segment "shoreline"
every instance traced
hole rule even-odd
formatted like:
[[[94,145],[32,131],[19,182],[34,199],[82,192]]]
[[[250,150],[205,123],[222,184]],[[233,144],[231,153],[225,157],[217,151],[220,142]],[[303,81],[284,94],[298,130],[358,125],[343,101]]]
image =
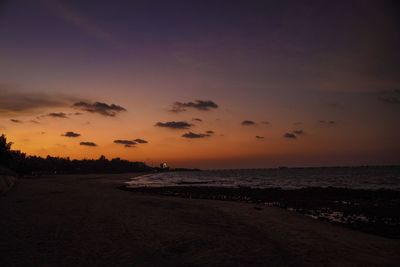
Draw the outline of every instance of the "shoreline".
[[[294,211],[312,218],[325,221],[353,229],[394,239],[400,239],[400,215],[397,210],[400,210],[400,191],[385,189],[372,190],[328,187],[312,187],[297,189],[267,188],[257,189],[258,188],[238,187],[191,186],[145,187],[130,187],[126,184],[118,187],[119,189],[132,192],[138,192],[159,195],[195,199],[207,199],[223,201],[231,201],[244,202],[282,208],[290,211]]]
[[[178,266],[339,266],[348,265],[369,266],[373,265],[396,266],[400,260],[400,241],[360,232],[312,219],[297,213],[278,208],[231,201],[216,201],[205,199],[186,199],[118,190],[124,181],[138,174],[115,175],[66,175],[20,179],[15,189],[0,197],[0,253],[6,257],[0,257],[0,266]]]

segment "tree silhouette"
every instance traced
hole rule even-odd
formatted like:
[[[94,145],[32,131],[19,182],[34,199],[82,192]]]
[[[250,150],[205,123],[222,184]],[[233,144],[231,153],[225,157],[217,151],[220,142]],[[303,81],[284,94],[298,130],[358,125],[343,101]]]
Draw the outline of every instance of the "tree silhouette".
[[[118,158],[109,160],[103,155],[96,160],[92,159],[72,160],[68,157],[65,158],[48,156],[44,158],[36,156],[28,156],[20,151],[11,149],[13,142],[8,142],[6,137],[4,134],[0,136],[0,164],[22,175],[50,174],[87,173],[117,173],[130,172],[147,171],[153,169],[142,162],[132,162]]]
[[[11,160],[12,160],[11,147],[13,143],[11,142],[7,142],[7,139],[5,135],[3,133],[0,137],[0,164],[7,166],[8,166]]]

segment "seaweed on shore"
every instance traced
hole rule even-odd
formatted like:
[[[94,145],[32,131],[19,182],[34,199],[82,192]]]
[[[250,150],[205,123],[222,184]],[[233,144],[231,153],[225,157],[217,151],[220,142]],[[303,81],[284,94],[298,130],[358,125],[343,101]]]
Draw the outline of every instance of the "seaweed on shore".
[[[357,230],[390,238],[399,239],[400,235],[400,191],[382,189],[380,190],[369,190],[342,188],[326,187],[328,188],[314,187],[290,190],[286,190],[279,188],[270,188],[260,189],[245,187],[231,188],[199,186],[144,187],[130,188],[122,185],[121,189],[130,191],[188,198],[208,199],[230,201],[241,201],[279,207],[298,212],[316,219],[324,220],[330,222],[346,226]]]

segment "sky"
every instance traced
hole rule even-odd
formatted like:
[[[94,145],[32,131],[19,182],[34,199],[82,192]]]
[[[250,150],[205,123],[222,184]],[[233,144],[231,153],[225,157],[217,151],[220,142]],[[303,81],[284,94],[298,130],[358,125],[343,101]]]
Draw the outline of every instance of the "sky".
[[[400,110],[400,5],[394,1],[284,1],[150,1],[0,0],[0,130],[14,143],[13,147],[31,155],[79,158],[118,157],[154,165],[165,162],[174,167],[219,168],[252,168],[286,166],[319,166],[400,164],[399,120]]]

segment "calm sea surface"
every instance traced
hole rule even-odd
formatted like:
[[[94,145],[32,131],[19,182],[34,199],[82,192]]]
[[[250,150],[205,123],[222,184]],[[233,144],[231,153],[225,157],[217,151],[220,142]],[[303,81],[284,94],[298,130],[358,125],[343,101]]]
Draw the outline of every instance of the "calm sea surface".
[[[298,168],[264,169],[222,170],[201,171],[179,172],[168,172],[158,173],[132,178],[128,183],[129,187],[141,187],[145,186],[150,187],[177,186],[194,186],[243,187],[261,188],[280,187],[284,189],[291,189],[309,187],[337,187],[359,189],[387,189],[400,190],[400,167],[335,167],[333,168]]]

